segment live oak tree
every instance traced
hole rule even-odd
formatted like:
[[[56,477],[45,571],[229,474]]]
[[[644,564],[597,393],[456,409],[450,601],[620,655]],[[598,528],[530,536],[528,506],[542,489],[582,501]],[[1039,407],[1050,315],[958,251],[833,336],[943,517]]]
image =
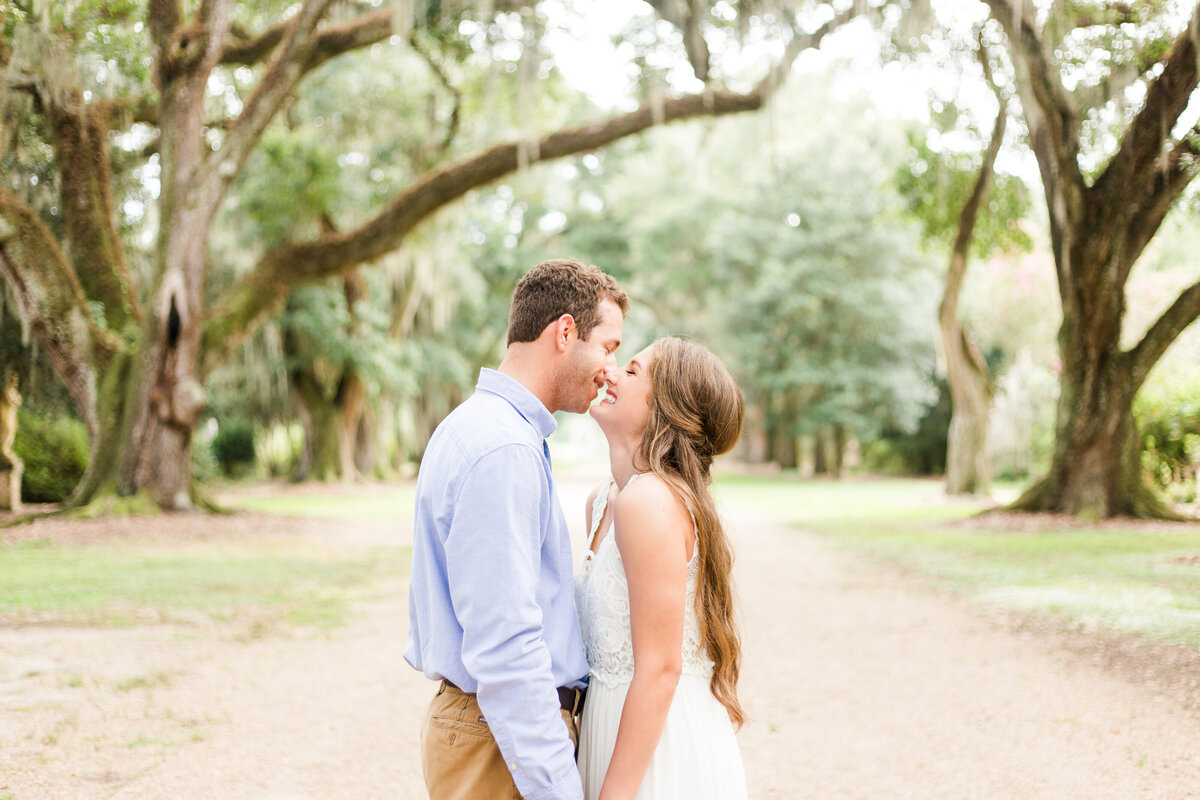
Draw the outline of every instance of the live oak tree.
[[[35,188],[52,195],[48,210],[9,184],[0,188],[0,266],[23,320],[52,359],[92,436],[90,469],[71,500],[76,506],[134,494],[170,510],[191,507],[200,499],[191,476],[191,434],[205,404],[205,378],[243,341],[282,307],[295,288],[348,273],[400,247],[411,232],[438,209],[530,163],[585,152],[669,121],[757,110],[799,54],[870,4],[803,3],[800,11],[825,13],[791,18],[786,46],[758,84],[740,93],[719,87],[705,36],[719,18],[707,3],[654,3],[684,34],[688,61],[706,85],[693,93],[654,96],[636,110],[546,133],[536,131],[437,159],[352,228],[299,234],[262,253],[248,270],[227,286],[214,286],[209,241],[214,219],[265,134],[301,91],[306,77],[333,58],[373,45],[400,47],[421,35],[419,24],[440,14],[486,22],[504,13],[526,20],[536,11],[529,2],[391,3],[309,0],[292,4],[230,0],[83,0],[74,4],[27,0],[6,6],[3,28],[5,143],[36,130],[41,136],[34,149],[53,175]],[[142,270],[119,227],[137,159],[154,165],[156,227]],[[221,83],[235,89],[215,98],[209,91]],[[816,28],[802,29],[800,19],[821,19]]]
[[[1200,72],[1200,3],[1182,17],[1169,3],[1057,2],[1045,10],[1026,0],[986,0],[992,16],[1004,30],[1031,147],[1041,172],[1063,313],[1058,339],[1062,367],[1054,455],[1049,473],[1018,500],[1015,507],[1101,517],[1119,515],[1168,516],[1171,512],[1148,487],[1141,470],[1132,406],[1137,391],[1167,348],[1200,314],[1200,281],[1184,290],[1132,347],[1122,347],[1121,335],[1126,309],[1125,288],[1130,272],[1196,174],[1200,163],[1200,125],[1182,115],[1195,98]]]

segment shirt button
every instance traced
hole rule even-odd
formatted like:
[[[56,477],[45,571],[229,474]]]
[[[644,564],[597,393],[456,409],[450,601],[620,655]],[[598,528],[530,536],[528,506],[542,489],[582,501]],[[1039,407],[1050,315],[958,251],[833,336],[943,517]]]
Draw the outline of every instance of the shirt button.
[[[509,762],[508,767],[510,771],[515,771],[516,767],[516,763],[514,762]]]

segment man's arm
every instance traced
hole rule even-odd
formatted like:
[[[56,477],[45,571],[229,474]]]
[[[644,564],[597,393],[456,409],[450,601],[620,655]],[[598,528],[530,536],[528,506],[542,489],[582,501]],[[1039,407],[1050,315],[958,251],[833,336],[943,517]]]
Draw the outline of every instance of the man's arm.
[[[466,670],[477,683],[478,702],[517,786],[526,800],[579,800],[583,792],[574,759],[574,748],[562,718],[551,668],[551,657],[544,640],[542,611],[538,602],[544,515],[548,514],[550,499],[542,453],[529,446],[514,444],[497,449],[477,461],[463,483],[446,543],[447,570],[452,603],[463,632],[462,658]]]

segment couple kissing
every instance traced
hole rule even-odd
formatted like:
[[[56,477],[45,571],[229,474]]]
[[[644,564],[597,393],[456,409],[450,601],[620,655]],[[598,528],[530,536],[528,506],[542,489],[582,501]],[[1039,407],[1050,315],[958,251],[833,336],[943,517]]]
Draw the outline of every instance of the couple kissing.
[[[674,337],[658,339],[619,367],[616,356],[630,299],[610,275],[571,258],[539,263],[517,283],[511,303],[506,354],[497,369],[481,369],[476,391],[437,427],[418,471],[406,661],[438,684],[421,729],[422,766],[430,800],[738,800],[746,797],[745,776],[733,728],[744,720],[737,693],[741,646],[733,615],[730,547],[709,491],[713,458],[731,449],[740,435],[744,412],[743,395],[725,366],[704,346]],[[555,412],[589,413],[607,438],[612,476],[593,492],[585,507],[587,547],[581,565],[573,565],[569,534],[555,488],[546,438],[556,429]]]

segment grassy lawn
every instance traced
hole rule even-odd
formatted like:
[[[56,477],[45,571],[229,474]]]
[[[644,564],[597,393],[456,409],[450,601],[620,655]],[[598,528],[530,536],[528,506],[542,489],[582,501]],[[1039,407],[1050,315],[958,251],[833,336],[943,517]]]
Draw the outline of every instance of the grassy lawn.
[[[111,626],[167,622],[231,622],[261,630],[280,624],[329,629],[347,622],[354,600],[377,596],[383,583],[407,574],[408,548],[396,546],[343,546],[331,535],[331,546],[314,546],[312,539],[294,541],[277,533],[268,538],[214,535],[203,541],[136,543],[106,540],[93,544],[66,544],[36,538],[0,547],[0,624],[48,623]],[[335,517],[343,521],[391,519],[398,501],[393,497],[334,496],[301,497],[293,492],[286,495],[260,494],[239,505],[292,516]],[[210,525],[219,528],[227,519],[214,515]],[[163,524],[160,519],[144,521],[149,526]]]
[[[800,481],[793,478],[728,476],[719,481],[717,494],[725,503],[760,509],[781,523],[817,533],[839,545],[917,571],[988,606],[1009,610],[1052,613],[1076,622],[1200,648],[1200,526],[1073,527],[1027,531],[1006,530],[980,522],[957,524],[984,508],[982,503],[946,499],[939,482],[915,480]]]
[[[332,561],[304,555],[266,554],[207,548],[141,548],[120,544],[65,546],[37,540],[0,549],[0,620],[119,626],[138,623],[193,621],[200,617],[223,622],[248,617],[261,621],[276,621],[330,628],[346,621],[349,597],[398,563],[380,551]]]
[[[294,490],[238,495],[229,499],[231,504],[237,508],[273,514],[314,518],[347,519],[380,522],[398,520],[411,521],[414,510],[415,482],[408,482],[387,487],[386,491],[367,493],[351,491],[347,493],[336,487],[317,486],[307,487],[303,495]]]

